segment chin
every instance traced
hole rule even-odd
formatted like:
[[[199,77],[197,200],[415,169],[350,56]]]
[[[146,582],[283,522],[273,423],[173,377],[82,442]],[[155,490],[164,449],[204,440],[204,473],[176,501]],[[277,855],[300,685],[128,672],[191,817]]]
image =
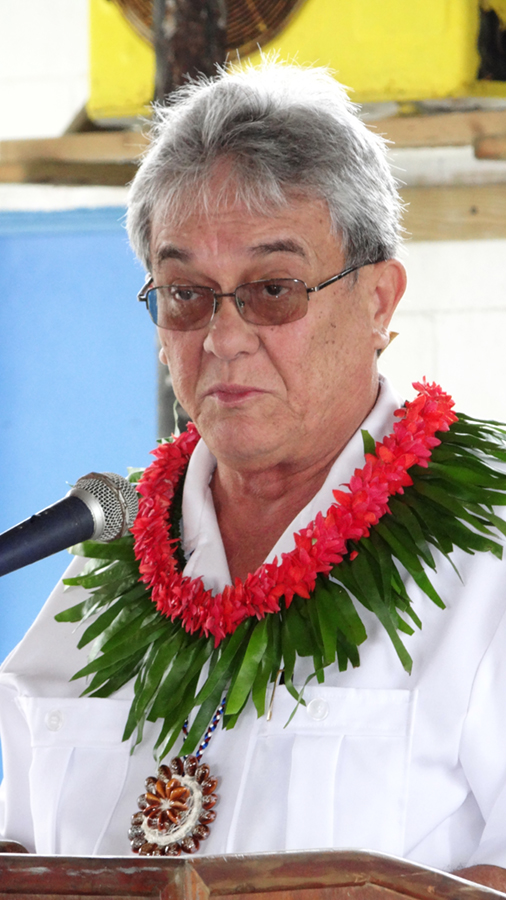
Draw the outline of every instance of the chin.
[[[257,423],[242,428],[240,423],[228,420],[229,421],[216,424],[211,428],[199,429],[200,434],[211,451],[218,461],[226,462],[230,465],[261,467],[262,462],[268,463],[272,454],[279,446],[279,440],[274,436],[272,442],[268,441]]]

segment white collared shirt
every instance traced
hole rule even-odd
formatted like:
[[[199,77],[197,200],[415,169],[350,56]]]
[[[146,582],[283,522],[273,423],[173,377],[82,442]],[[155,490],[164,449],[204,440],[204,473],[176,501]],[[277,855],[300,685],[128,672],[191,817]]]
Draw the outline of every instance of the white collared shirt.
[[[213,503],[210,483],[217,461],[201,440],[190,459],[183,495],[184,549],[188,561],[184,574],[193,577],[202,576],[206,588],[218,592],[232,582]],[[296,516],[281,536],[264,561],[268,563],[294,548],[293,533],[299,531],[315,518],[318,512],[325,511],[334,503],[333,489],[343,489],[355,469],[364,465],[361,429],[367,430],[375,440],[380,440],[392,430],[393,413],[404,403],[386,380],[382,378],[380,398],[355,434],[343,449],[334,463],[324,484],[311,500]]]
[[[232,731],[217,730],[206,752],[206,760],[220,780],[216,822],[200,851],[214,854],[268,850],[340,847],[379,850],[448,870],[481,862],[506,866],[506,621],[506,573],[504,564],[489,555],[455,553],[463,584],[445,559],[439,559],[435,585],[448,606],[443,612],[407,583],[424,629],[404,639],[414,662],[412,676],[406,674],[378,621],[366,609],[359,609],[368,633],[359,668],[341,674],[335,665],[326,670],[324,686],[312,681],[305,690],[306,707],[301,706],[287,727],[294,701],[283,686],[277,686],[271,721],[258,717],[250,705]],[[82,589],[57,587],[27,635],[5,662],[0,673],[0,726],[6,776],[0,813],[4,834],[39,853],[90,854],[129,854],[128,825],[146,776],[156,773],[151,751],[159,726],[148,725],[143,743],[132,756],[121,736],[132,694],[131,683],[110,699],[78,698],[83,685],[68,680],[86,661],[86,652],[76,650],[75,626],[54,623],[55,613],[82,600]],[[201,441],[190,460],[183,497],[184,548],[188,558],[185,575],[203,576],[205,584],[219,591],[230,579],[209,485],[215,461]],[[355,468],[363,465],[362,437],[359,430],[340,454],[321,490],[296,518],[271,551],[269,559],[293,548],[293,534],[333,502],[332,490],[348,482]],[[377,404],[363,425],[377,440],[390,432],[399,399],[385,382]],[[311,660],[299,660],[295,676],[301,686],[311,671]],[[68,574],[77,574],[83,562],[76,559]]]

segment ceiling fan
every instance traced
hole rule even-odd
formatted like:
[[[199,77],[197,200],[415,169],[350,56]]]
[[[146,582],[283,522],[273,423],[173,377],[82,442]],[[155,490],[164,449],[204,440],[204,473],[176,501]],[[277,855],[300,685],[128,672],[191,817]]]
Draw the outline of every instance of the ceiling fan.
[[[284,28],[292,14],[301,6],[304,0],[227,0],[227,49],[232,52],[239,50],[243,56],[269,41]],[[152,10],[153,4],[152,0],[114,0],[130,23],[145,40],[153,43]]]

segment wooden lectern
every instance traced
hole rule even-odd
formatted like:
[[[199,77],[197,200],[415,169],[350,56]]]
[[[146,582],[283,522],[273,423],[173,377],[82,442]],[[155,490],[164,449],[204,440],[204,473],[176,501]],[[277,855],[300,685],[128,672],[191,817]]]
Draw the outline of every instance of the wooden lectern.
[[[3,852],[0,843],[0,900],[89,900],[100,897],[110,900],[140,900],[145,897],[160,900],[208,900],[213,897],[234,900],[399,900],[404,897],[425,900],[490,900],[506,895],[435,870],[386,855],[364,851],[309,851],[176,859],[127,857],[45,857],[24,853]]]

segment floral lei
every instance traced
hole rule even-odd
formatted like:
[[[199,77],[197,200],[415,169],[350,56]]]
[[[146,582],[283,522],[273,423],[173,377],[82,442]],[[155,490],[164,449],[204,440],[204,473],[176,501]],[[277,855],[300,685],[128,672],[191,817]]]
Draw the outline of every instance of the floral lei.
[[[200,435],[192,424],[184,434],[154,450],[155,461],[142,473],[134,470],[130,480],[139,482],[140,510],[131,534],[107,544],[89,541],[72,549],[87,559],[83,573],[65,584],[87,588],[85,599],[55,617],[63,623],[88,623],[77,646],[93,646],[89,662],[73,677],[89,679],[83,694],[106,698],[134,679],[134,695],[123,739],[142,740],[145,722],[162,722],[155,750],[162,759],[179,739],[183,724],[193,710],[195,715],[180,752],[191,753],[196,748],[225,692],[227,697],[223,718],[224,727],[232,728],[251,697],[259,715],[265,713],[268,686],[284,670],[284,683],[298,703],[305,701],[293,681],[297,658],[312,657],[315,677],[323,683],[326,668],[336,662],[340,671],[360,664],[359,647],[368,637],[358,610],[365,606],[383,625],[404,668],[409,672],[413,663],[401,637],[422,626],[406,587],[413,582],[434,604],[445,607],[428,574],[437,568],[433,549],[451,561],[455,546],[468,553],[490,552],[501,558],[506,523],[493,509],[506,504],[505,427],[452,412],[453,401],[437,384],[415,383],[419,395],[397,412],[393,433],[377,443],[363,430],[365,465],[353,473],[346,491],[335,490],[333,505],[294,536],[295,548],[214,596],[199,579],[186,578],[178,533],[184,473]]]
[[[216,645],[249,617],[263,618],[266,614],[279,612],[282,596],[288,609],[295,594],[309,600],[319,574],[327,576],[348,552],[348,543],[369,536],[370,530],[389,510],[388,503],[390,496],[404,493],[404,487],[413,484],[407,470],[416,465],[427,466],[433,448],[441,443],[434,433],[447,431],[457,417],[452,411],[453,399],[435,384],[413,383],[419,395],[393,414],[400,420],[395,423],[393,433],[376,443],[374,451],[365,454],[366,463],[362,469],[356,469],[349,483],[349,492],[333,490],[335,501],[325,514],[319,513],[309,525],[294,535],[295,549],[289,553],[284,553],[280,562],[267,563],[248,575],[244,582],[237,578],[235,584],[214,595],[204,588],[201,578],[191,579],[182,575],[174,550],[177,541],[167,535],[167,525],[176,488],[200,437],[194,424],[172,442],[163,444],[153,451],[155,461],[145,471],[137,488],[141,496],[138,516],[132,530],[142,581],[150,586],[157,609],[172,620],[179,619],[186,631],[214,635]],[[350,554],[350,561],[358,555],[356,550]]]

